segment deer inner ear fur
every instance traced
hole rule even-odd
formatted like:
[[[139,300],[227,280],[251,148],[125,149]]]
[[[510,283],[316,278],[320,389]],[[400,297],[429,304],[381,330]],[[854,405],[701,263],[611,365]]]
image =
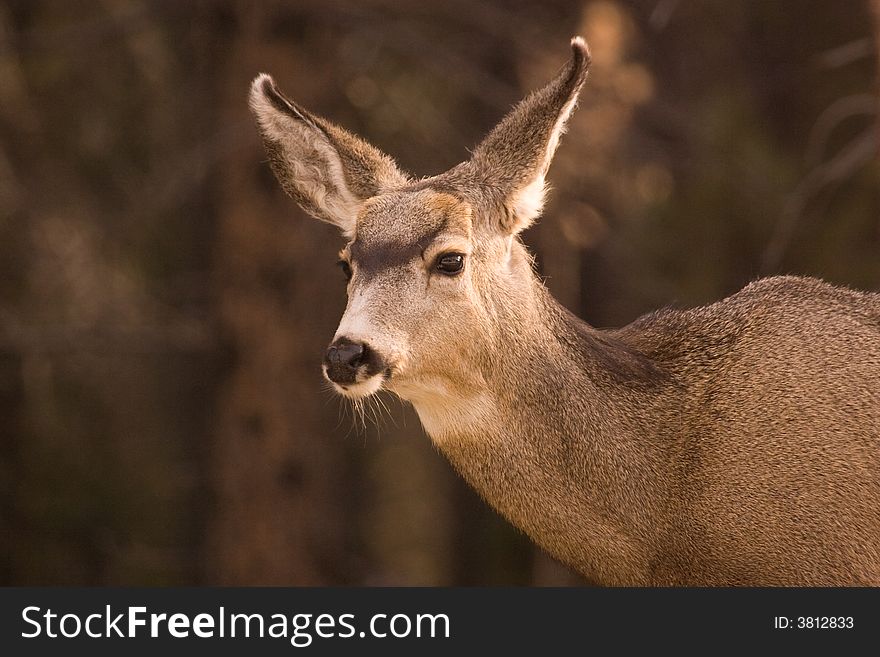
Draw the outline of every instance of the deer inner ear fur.
[[[326,120],[311,114],[281,94],[270,76],[262,74],[251,83],[250,106],[255,116],[272,169],[284,190],[310,215],[335,225],[349,238],[353,236],[358,213],[363,201],[384,191],[405,185],[409,179],[397,167],[391,158],[364,141]]]

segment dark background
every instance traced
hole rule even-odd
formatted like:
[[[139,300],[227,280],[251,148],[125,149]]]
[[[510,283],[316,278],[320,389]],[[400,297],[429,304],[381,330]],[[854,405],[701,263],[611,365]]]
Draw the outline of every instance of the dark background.
[[[701,304],[731,293],[758,275],[795,272],[865,289],[880,290],[880,162],[878,156],[880,0],[721,1],[633,0],[518,2],[455,0],[429,3],[349,0],[104,2],[6,2],[0,6],[0,584],[109,584],[466,585],[583,583],[504,522],[461,482],[423,433],[413,412],[390,398],[391,414],[364,426],[321,384],[320,359],[344,308],[344,282],[334,263],[340,240],[334,229],[304,217],[272,179],[245,101],[249,82],[258,71],[270,72],[290,97],[372,141],[417,176],[437,173],[458,162],[522,95],[547,81],[569,55],[568,38],[581,33],[593,48],[595,67],[548,178],[554,187],[543,220],[525,234],[548,286],[563,303],[597,326],[621,325],[658,306]]]

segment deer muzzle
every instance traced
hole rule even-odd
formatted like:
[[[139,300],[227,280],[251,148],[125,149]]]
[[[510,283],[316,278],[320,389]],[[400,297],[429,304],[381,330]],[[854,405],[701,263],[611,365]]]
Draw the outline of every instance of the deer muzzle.
[[[336,339],[328,348],[324,358],[323,369],[328,380],[343,390],[354,392],[353,388],[357,388],[374,380],[380,385],[386,374],[387,366],[383,358],[373,349],[364,342],[354,341],[344,336]],[[365,395],[376,390],[364,391]],[[373,385],[367,385],[366,388],[373,388]]]

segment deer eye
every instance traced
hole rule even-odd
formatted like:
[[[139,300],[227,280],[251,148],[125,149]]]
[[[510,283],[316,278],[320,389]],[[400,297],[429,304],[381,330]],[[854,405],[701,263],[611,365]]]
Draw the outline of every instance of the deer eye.
[[[440,255],[437,259],[435,265],[436,270],[441,273],[448,276],[453,276],[457,274],[462,270],[464,261],[464,255],[457,253],[446,253]]]
[[[345,278],[348,282],[352,277],[352,270],[351,266],[349,262],[345,260],[340,260],[336,263],[341,269]]]

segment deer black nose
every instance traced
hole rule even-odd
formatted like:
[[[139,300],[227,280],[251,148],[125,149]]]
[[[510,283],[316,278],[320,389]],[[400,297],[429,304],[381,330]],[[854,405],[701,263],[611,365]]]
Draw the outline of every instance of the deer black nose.
[[[324,363],[326,368],[327,377],[335,383],[342,385],[355,383],[358,369],[365,361],[367,357],[367,348],[365,344],[353,342],[345,338],[339,338],[330,345],[325,355]]]

